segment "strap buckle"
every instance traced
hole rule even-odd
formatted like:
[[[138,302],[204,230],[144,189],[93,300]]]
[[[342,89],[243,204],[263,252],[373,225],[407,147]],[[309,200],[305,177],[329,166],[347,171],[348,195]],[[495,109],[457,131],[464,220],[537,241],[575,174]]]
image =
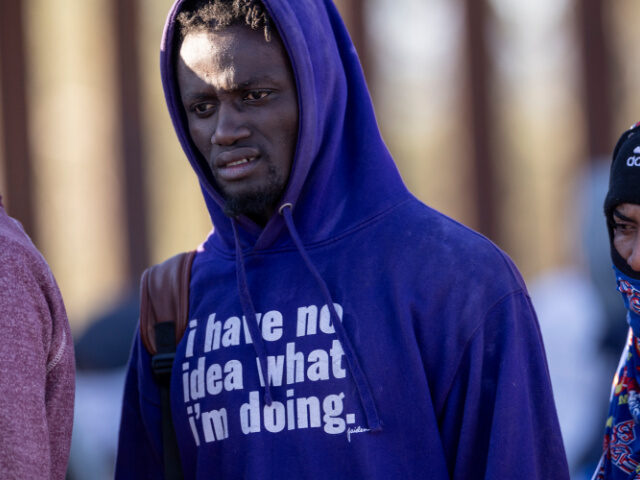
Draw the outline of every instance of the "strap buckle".
[[[154,376],[159,380],[168,380],[171,376],[172,369],[175,356],[175,352],[171,352],[169,353],[159,353],[153,356],[151,360],[151,365]]]

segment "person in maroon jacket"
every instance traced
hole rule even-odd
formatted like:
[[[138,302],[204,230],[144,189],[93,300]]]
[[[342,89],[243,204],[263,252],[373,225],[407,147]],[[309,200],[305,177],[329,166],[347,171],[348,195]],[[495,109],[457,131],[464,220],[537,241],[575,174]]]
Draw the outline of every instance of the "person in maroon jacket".
[[[75,365],[71,333],[63,301],[53,275],[46,262],[17,221],[6,214],[0,200],[0,336],[0,470],[0,479],[43,479],[61,480],[65,478],[69,452],[73,418]]]

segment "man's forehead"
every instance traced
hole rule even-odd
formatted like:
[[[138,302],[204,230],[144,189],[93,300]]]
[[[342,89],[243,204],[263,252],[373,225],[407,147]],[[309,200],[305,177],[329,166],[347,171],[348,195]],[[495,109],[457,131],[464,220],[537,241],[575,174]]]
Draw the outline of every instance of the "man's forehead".
[[[231,89],[237,87],[238,80],[236,67],[238,54],[242,47],[238,35],[222,32],[212,32],[203,30],[187,35],[182,44],[180,52],[181,65],[195,74],[204,82],[223,89]]]
[[[227,31],[217,32],[202,30],[187,35],[183,40],[180,50],[180,57],[188,67],[204,59],[213,58],[219,59],[226,63],[230,61],[233,57],[233,51],[238,50],[241,46],[239,36]]]
[[[613,212],[614,216],[624,220],[640,219],[640,205],[636,204],[628,203],[622,203],[615,208]]]
[[[289,74],[288,59],[281,43],[273,39],[268,43],[261,34],[246,27],[230,27],[219,31],[202,30],[188,34],[184,39],[180,49],[179,70],[196,74],[202,81],[220,88],[229,89],[251,86],[266,82],[282,81],[282,77]]]

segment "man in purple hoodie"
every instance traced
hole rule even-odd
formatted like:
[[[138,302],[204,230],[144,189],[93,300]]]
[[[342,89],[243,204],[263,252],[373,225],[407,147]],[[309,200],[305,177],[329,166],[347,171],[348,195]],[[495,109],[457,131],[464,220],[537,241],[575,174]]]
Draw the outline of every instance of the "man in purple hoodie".
[[[487,239],[421,203],[408,192],[381,138],[358,57],[339,14],[330,0],[177,0],[169,14],[162,42],[161,66],[165,95],[176,133],[197,176],[215,228],[198,250],[191,268],[188,327],[177,346],[170,383],[171,412],[184,479],[401,479],[460,480],[481,479],[568,480],[568,473],[539,329],[524,283],[510,259]],[[125,389],[116,473],[117,479],[164,478],[161,395],[151,369],[151,357],[138,334],[133,347]]]
[[[71,334],[63,302],[55,280],[46,262],[27,236],[18,222],[7,215],[0,200],[0,325],[1,329],[0,356],[0,478],[20,480],[24,479],[61,480],[65,478],[69,453],[73,416],[74,394],[74,355]]]

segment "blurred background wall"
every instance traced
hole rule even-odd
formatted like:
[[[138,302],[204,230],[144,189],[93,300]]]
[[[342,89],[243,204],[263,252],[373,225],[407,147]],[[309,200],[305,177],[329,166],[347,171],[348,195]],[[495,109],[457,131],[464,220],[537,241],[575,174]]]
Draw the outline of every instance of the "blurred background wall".
[[[604,224],[600,210],[610,152],[619,133],[640,119],[640,64],[635,57],[640,31],[628,23],[640,13],[640,4],[632,0],[536,0],[337,0],[363,62],[383,135],[409,188],[426,203],[489,236],[514,259],[534,292],[548,278],[567,278],[559,286],[583,282],[591,286],[603,280],[613,289],[612,272],[594,274],[593,256],[608,264],[607,248],[589,251],[593,238],[604,238]],[[161,90],[158,62],[161,29],[172,0],[0,0],[0,192],[9,213],[20,220],[46,257],[60,284],[76,339],[82,337],[91,323],[131,296],[143,267],[201,243],[211,227],[196,180],[173,133]],[[562,363],[583,367],[564,342],[556,348],[566,352],[557,357],[550,328],[565,325],[568,315],[575,318],[573,336],[588,331],[599,346],[609,328],[606,298],[584,314],[572,300],[558,320],[540,312],[563,312],[552,297],[558,288],[542,289],[536,304],[548,347],[552,376]],[[598,407],[580,421],[603,425],[612,366],[604,361],[604,380],[594,387],[599,394],[581,401]],[[563,421],[561,381],[553,378]],[[585,315],[602,308],[593,324],[584,323]],[[613,352],[621,350],[620,331],[613,334]],[[570,455],[582,458],[589,447],[583,446]],[[591,298],[590,289],[580,291]]]

